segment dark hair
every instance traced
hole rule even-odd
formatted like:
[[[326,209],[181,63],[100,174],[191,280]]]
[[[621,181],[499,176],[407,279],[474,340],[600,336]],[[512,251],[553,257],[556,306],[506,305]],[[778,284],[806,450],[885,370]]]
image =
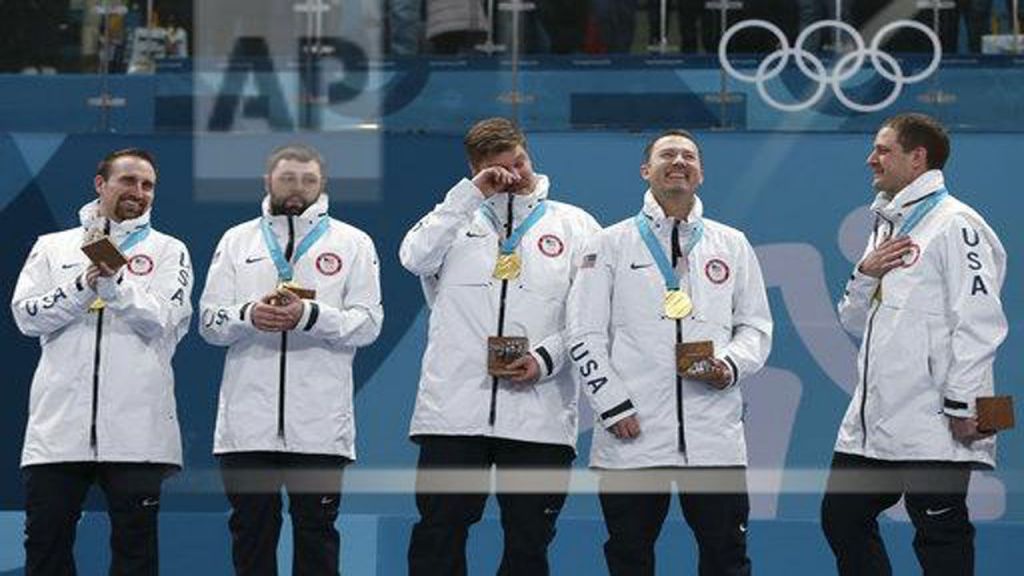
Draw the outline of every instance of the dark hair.
[[[692,142],[697,149],[698,155],[702,162],[703,157],[701,152],[700,145],[695,136],[690,132],[684,129],[668,129],[655,136],[647,142],[643,152],[643,162],[647,164],[650,160],[650,156],[653,149],[657,142],[664,138],[672,136],[680,136]]]
[[[101,177],[105,180],[109,178],[111,167],[115,160],[122,157],[133,157],[141,159],[149,163],[153,169],[155,174],[157,173],[157,167],[154,155],[145,149],[131,147],[114,151],[106,155],[99,163],[96,170],[96,175]]]
[[[927,165],[929,169],[942,169],[950,154],[950,142],[948,133],[942,124],[935,119],[927,115],[918,113],[906,113],[897,115],[887,120],[882,126],[890,128],[896,132],[898,141],[904,152],[908,152],[922,146],[927,152]]]
[[[467,133],[464,139],[464,144],[467,155],[472,165],[476,166],[487,157],[514,149],[520,145],[526,148],[526,138],[520,129],[509,119],[498,117],[483,119],[473,125]]]
[[[271,152],[266,161],[266,174],[270,175],[277,164],[283,160],[294,160],[300,162],[316,162],[320,170],[321,176],[326,177],[326,168],[324,159],[318,151],[311,146],[303,144],[293,143],[276,148]]]

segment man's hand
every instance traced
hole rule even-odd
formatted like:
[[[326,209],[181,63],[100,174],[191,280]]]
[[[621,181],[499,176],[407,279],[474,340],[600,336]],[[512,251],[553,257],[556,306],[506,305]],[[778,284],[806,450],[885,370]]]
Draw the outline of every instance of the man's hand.
[[[482,192],[485,198],[489,198],[495,194],[500,193],[519,182],[520,177],[514,173],[500,166],[491,166],[482,170],[475,175],[472,180],[473,184]]]
[[[968,446],[975,441],[992,436],[995,432],[982,432],[977,429],[977,419],[972,417],[968,418],[964,418],[949,416],[950,428],[955,439],[966,446]]]
[[[267,294],[258,302],[253,305],[251,320],[254,326],[261,331],[272,332],[281,332],[295,329],[303,313],[303,305],[300,299],[289,291],[282,289]]]
[[[904,236],[897,238],[891,238],[881,243],[864,258],[858,266],[858,270],[863,274],[876,278],[880,278],[889,271],[903,265],[903,256],[909,252],[913,243],[909,237]]]
[[[104,277],[112,277],[117,273],[119,269],[112,269],[105,262],[101,262],[98,264],[92,264],[86,269],[85,277],[87,285],[95,292],[97,278],[101,276]]]
[[[686,377],[692,379],[702,381],[719,390],[726,388],[732,381],[732,374],[730,369],[726,362],[717,358],[707,358],[693,364],[686,372]]]
[[[623,440],[636,438],[640,435],[641,431],[638,419],[635,414],[627,417],[613,424],[609,429],[614,436]]]
[[[517,384],[532,384],[540,378],[540,366],[534,358],[532,354],[524,354],[510,363],[506,368],[517,371],[519,373],[507,378]]]

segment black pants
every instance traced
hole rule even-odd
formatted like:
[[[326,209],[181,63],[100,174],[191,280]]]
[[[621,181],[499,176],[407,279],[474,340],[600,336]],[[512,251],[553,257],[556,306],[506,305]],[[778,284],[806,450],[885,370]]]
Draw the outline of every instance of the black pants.
[[[557,517],[565,500],[573,450],[567,446],[482,437],[452,436],[421,436],[416,439],[420,445],[416,500],[421,519],[413,528],[408,552],[409,576],[464,576],[467,572],[465,550],[469,527],[480,520],[489,491],[489,470],[493,464],[497,471],[497,494],[504,537],[504,550],[498,574],[502,576],[544,576],[548,574],[547,549],[554,537]],[[549,470],[539,491],[514,491],[515,471],[531,468]],[[444,492],[443,480],[429,475],[430,471],[448,468],[471,471],[453,478],[470,489],[460,493]]]
[[[702,576],[721,575],[750,575],[751,563],[746,553],[746,536],[749,513],[749,501],[746,488],[745,468],[738,467],[634,470],[623,471],[605,470],[600,472],[599,498],[609,536],[603,548],[610,576],[653,576],[655,572],[655,546],[671,500],[674,480],[684,518],[696,537],[699,554],[698,574]]]
[[[837,561],[840,576],[887,576],[893,573],[877,523],[878,514],[897,503],[902,495],[916,531],[913,546],[925,576],[953,575],[968,576],[974,574],[974,529],[969,520],[966,499],[970,475],[970,463],[934,462],[884,461],[835,452],[821,512],[822,528]]]
[[[283,486],[287,491],[293,528],[293,554],[292,573],[297,576],[339,574],[340,537],[335,525],[340,503],[343,467],[350,461],[342,456],[268,452],[238,452],[218,455],[225,492],[233,508],[229,521],[232,540],[232,555],[235,572],[240,576],[277,575],[277,549],[282,521],[282,501],[280,493]]]
[[[76,575],[73,553],[77,524],[81,516],[83,502],[91,485],[96,482],[106,497],[111,526],[111,575],[157,575],[159,570],[157,520],[162,482],[172,467],[161,464],[72,462],[27,466],[22,472],[26,493],[25,547],[27,576]]]

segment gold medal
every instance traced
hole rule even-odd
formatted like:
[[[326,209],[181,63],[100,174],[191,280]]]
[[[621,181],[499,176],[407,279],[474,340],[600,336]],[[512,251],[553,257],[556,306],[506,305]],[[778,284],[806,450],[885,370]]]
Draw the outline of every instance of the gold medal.
[[[105,308],[105,303],[102,299],[97,297],[90,305],[88,309],[89,312],[97,312]]]
[[[687,293],[682,290],[670,290],[666,292],[664,300],[664,313],[666,317],[674,319],[680,319],[690,314],[693,308],[692,302]]]
[[[521,270],[521,259],[517,253],[513,253],[507,254],[503,253],[499,253],[493,275],[496,279],[503,280],[510,280],[518,277]]]

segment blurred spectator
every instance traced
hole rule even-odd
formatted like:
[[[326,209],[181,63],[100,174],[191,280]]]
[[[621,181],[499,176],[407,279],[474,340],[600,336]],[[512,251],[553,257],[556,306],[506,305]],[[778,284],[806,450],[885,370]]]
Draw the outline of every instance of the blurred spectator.
[[[851,23],[851,6],[854,0],[845,0],[841,2],[840,13],[837,18],[836,7],[836,0],[798,0],[799,24],[800,32],[815,22],[823,20],[840,20],[847,23]],[[815,33],[804,47],[813,50],[841,50],[844,43],[843,33],[836,34],[834,28],[826,28]],[[835,45],[838,39],[838,46]]]
[[[706,0],[665,0],[667,18],[670,22],[673,7],[677,8],[680,33],[680,51],[685,52],[714,52],[717,48],[716,42],[719,12],[705,9]],[[650,46],[657,46],[661,40],[661,0],[648,0],[648,14],[650,29]],[[666,25],[666,37],[671,26]]]
[[[393,55],[413,55],[418,52],[422,20],[422,8],[423,0],[388,0],[388,33],[389,53]]]
[[[3,16],[0,20],[0,72],[53,72],[62,67],[62,34],[66,31],[67,25],[68,0],[0,0],[0,12]]]
[[[575,0],[543,0],[536,2],[539,19],[545,30],[549,41],[550,52],[558,54],[577,53],[582,51],[585,33],[589,15],[589,7],[587,1]]]
[[[426,0],[426,37],[431,43],[434,54],[456,54],[469,52],[486,38],[487,20],[482,4],[480,0]]]
[[[967,48],[970,53],[979,53],[981,48],[981,37],[991,29],[991,20],[993,0],[956,0],[956,6],[948,10],[943,10],[940,14],[940,27],[939,31],[945,53],[955,53],[959,51],[959,38],[960,20],[964,20],[967,33]],[[927,19],[931,17],[930,11],[925,10]]]
[[[591,6],[603,43],[609,53],[627,53],[631,50],[634,38],[635,18],[637,7],[637,0],[591,0]]]

